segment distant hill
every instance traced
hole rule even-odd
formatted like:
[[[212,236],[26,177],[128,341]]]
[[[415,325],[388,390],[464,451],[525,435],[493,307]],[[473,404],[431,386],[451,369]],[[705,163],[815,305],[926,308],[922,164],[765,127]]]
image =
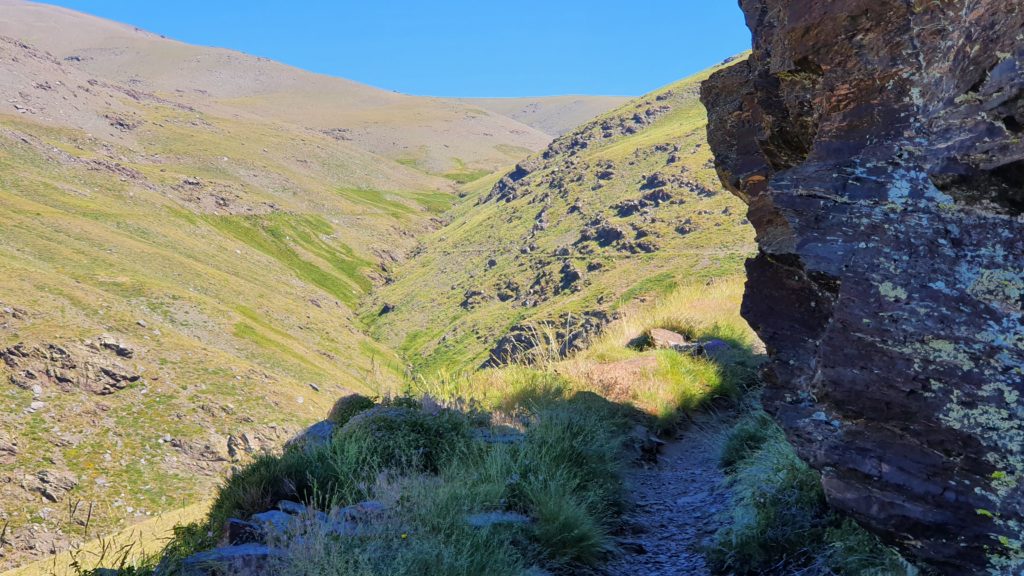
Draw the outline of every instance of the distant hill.
[[[631,97],[607,96],[554,96],[533,98],[490,98],[464,99],[465,102],[514,119],[553,136],[559,136],[596,117],[620,106],[632,99]]]
[[[0,0],[0,34],[47,52],[66,67],[141,92],[151,93],[216,115],[242,120],[287,123],[298,129],[331,134],[367,151],[437,175],[462,170],[493,170],[547,144],[551,137],[542,131],[493,112],[450,99],[412,97],[366,86],[352,81],[310,73],[266,59],[229,50],[188,45],[128,26],[56,7],[17,0]],[[40,95],[29,89],[25,104],[30,107]]]

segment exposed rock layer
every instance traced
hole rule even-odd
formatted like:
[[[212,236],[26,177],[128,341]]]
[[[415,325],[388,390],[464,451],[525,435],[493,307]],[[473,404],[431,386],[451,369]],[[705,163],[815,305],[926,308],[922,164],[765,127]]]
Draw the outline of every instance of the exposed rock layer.
[[[766,402],[782,423],[803,457],[821,471],[829,501],[913,556],[949,574],[1020,573],[1024,499],[1019,483],[1024,473],[1024,323],[1021,318],[1024,283],[1024,45],[1024,4],[999,0],[853,0],[835,3],[806,0],[741,0],[754,39],[753,56],[717,74],[703,86],[703,99],[710,112],[709,136],[723,183],[749,204],[749,218],[757,230],[760,254],[748,262],[748,288],[742,311],[765,342],[772,357]]]

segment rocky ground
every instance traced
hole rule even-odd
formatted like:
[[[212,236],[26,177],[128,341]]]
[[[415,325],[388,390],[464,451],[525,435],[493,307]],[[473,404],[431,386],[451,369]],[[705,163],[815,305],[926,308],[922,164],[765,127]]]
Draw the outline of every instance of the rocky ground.
[[[701,549],[705,542],[721,525],[720,514],[728,507],[729,495],[724,476],[718,464],[720,450],[728,426],[718,417],[701,415],[695,426],[663,447],[656,463],[638,467],[630,472],[627,479],[632,508],[625,514],[623,534],[618,537],[622,555],[609,563],[602,574],[606,576],[702,576],[711,574]]]

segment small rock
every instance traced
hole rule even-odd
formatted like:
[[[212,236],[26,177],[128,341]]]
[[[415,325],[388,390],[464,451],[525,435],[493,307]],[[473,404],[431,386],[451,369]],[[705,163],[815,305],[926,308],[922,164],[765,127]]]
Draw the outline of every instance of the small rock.
[[[725,341],[718,339],[713,339],[703,343],[702,346],[704,354],[710,357],[715,358],[732,351],[733,347]]]
[[[258,544],[245,544],[243,545],[219,548],[196,554],[185,559],[182,563],[182,576],[207,576],[212,573],[223,574],[243,574],[247,576],[271,576],[272,572],[271,561],[276,558],[282,558],[285,554],[281,550]]]
[[[321,389],[317,384],[313,383],[309,383],[310,388],[315,391],[320,393]]]
[[[132,358],[134,355],[134,350],[128,346],[118,341],[111,336],[107,335],[101,335],[97,340],[97,342],[101,348],[112,351],[118,356],[124,358]]]
[[[643,543],[639,541],[626,540],[619,542],[619,547],[625,551],[634,554],[642,555],[647,553],[647,550]]]
[[[39,483],[32,489],[54,503],[62,500],[65,494],[75,488],[78,484],[78,477],[68,471],[44,470],[37,473],[35,478]]]
[[[232,545],[239,545],[253,543],[261,543],[263,536],[263,532],[259,525],[234,518],[230,518],[226,524],[224,532],[223,540]]]
[[[307,512],[307,506],[293,501],[283,500],[277,503],[277,509],[288,514],[295,515],[301,515]]]
[[[284,533],[289,529],[294,520],[294,516],[279,510],[272,510],[256,514],[250,517],[250,522],[260,527],[266,532]]]
[[[387,508],[381,502],[375,501],[365,501],[360,503],[348,506],[338,510],[334,513],[347,521],[362,522],[383,515]]]

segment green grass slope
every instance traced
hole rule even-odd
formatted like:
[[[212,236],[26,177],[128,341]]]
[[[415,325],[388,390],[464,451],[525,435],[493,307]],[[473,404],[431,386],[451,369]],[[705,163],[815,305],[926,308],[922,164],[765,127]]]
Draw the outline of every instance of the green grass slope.
[[[362,309],[375,337],[398,350],[420,370],[472,368],[488,360],[490,349],[515,325],[526,339],[551,340],[557,348],[577,334],[590,332],[632,302],[671,291],[675,286],[742,273],[742,262],[754,249],[752,229],[745,223],[742,203],[720,188],[705,138],[705,113],[696,91],[709,71],[637,99],[568,133],[505,177],[494,176],[469,184],[467,196],[448,216],[451,223],[424,240],[418,256],[404,267]]]
[[[275,450],[300,427],[318,418],[344,390],[376,391],[400,380],[405,368],[396,355],[364,335],[354,309],[384,273],[415,248],[415,238],[437,227],[437,216],[453,204],[452,184],[328,135],[275,121],[206,112],[136,89],[92,78],[29,46],[0,38],[0,91],[33,91],[33,106],[0,110],[0,405],[0,569],[11,567],[207,497],[229,467],[265,450]],[[124,358],[100,343],[104,335],[132,350]],[[26,78],[49,88],[31,88]]]

